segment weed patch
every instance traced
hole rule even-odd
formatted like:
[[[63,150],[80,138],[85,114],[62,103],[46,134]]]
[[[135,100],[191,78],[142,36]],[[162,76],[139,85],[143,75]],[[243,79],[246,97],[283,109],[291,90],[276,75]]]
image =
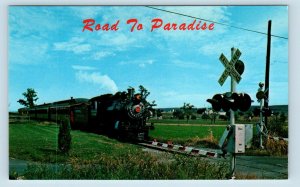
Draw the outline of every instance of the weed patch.
[[[134,180],[146,179],[147,180],[174,179],[225,179],[228,166],[225,164],[220,162],[212,163],[201,158],[191,157],[187,157],[180,155],[169,155],[169,154],[157,156],[146,153],[133,153],[129,152],[120,157],[118,157],[111,155],[103,154],[92,160],[86,161],[88,160],[83,161],[79,159],[72,159],[68,164],[59,166],[54,169],[54,167],[38,164],[29,166],[24,175],[25,179],[102,179],[123,180],[127,179]],[[165,156],[164,160],[161,159]]]
[[[266,150],[270,152],[271,155],[281,156],[289,154],[288,153],[288,142],[281,140],[277,141],[272,139],[267,139],[266,146]]]

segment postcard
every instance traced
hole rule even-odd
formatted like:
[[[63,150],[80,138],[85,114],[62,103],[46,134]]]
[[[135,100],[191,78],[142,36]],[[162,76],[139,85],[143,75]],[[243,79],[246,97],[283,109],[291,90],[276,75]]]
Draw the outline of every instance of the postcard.
[[[145,6],[19,6],[9,5],[8,10],[8,51],[9,179],[17,180],[173,180],[288,179],[289,82],[288,59],[289,49],[288,6]]]

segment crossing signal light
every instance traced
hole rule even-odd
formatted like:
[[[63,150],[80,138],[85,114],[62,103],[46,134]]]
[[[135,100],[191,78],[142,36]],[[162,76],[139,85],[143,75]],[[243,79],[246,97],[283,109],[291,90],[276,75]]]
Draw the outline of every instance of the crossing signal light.
[[[213,110],[218,111],[222,110],[221,109],[221,103],[223,98],[221,94],[217,94],[213,96],[212,99],[207,99],[207,102],[211,103]]]
[[[267,98],[266,94],[267,90],[263,91],[264,83],[260,82],[259,84],[259,88],[257,94],[256,92],[256,97],[258,100],[259,103],[262,99],[266,99]]]
[[[259,100],[263,99],[267,96],[265,96],[265,92],[263,91],[258,91],[256,94],[256,98]]]
[[[232,93],[228,92],[228,93],[221,94],[217,94],[212,97],[212,99],[207,99],[207,102],[211,103],[213,110],[218,111],[222,110],[221,109],[226,112],[230,110],[230,109],[234,111],[241,110],[239,111],[245,112],[249,110],[251,106],[251,102],[252,102],[251,98],[248,94],[244,93]]]

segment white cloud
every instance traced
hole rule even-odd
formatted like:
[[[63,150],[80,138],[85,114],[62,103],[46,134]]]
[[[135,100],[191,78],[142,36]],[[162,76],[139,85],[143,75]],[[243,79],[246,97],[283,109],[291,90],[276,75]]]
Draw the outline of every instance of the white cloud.
[[[143,68],[147,66],[148,65],[152,65],[153,64],[153,60],[149,60],[139,63],[139,67]]]
[[[183,68],[202,68],[203,64],[200,64],[200,62],[184,61],[180,60],[175,60],[172,62],[175,66]]]
[[[148,60],[139,60],[127,61],[123,61],[118,64],[123,65],[136,65],[140,67],[140,68],[144,68],[149,65],[152,65],[154,62],[154,60],[150,59]]]
[[[71,9],[70,10],[74,12],[74,14],[72,15],[79,17],[81,19],[96,18],[102,15],[102,12],[109,7],[101,6],[70,6],[72,7],[67,7]]]
[[[95,60],[99,60],[103,58],[111,56],[115,56],[116,54],[112,52],[104,51],[99,51],[101,52],[97,52],[93,54],[92,58]]]
[[[242,35],[239,33],[235,34],[223,35],[219,37],[218,37],[211,41],[206,43],[199,48],[199,51],[203,54],[210,56],[211,55],[219,57],[220,53],[224,53],[224,54],[228,52],[230,55],[230,51],[231,47],[239,48],[242,52],[243,53],[247,53],[247,55],[254,55],[256,56],[265,52],[265,49],[266,41],[263,35],[254,35],[251,33],[246,33]],[[222,39],[219,38],[222,37]]]
[[[102,35],[101,42],[100,46],[101,45],[109,46],[113,46],[119,48],[127,47],[129,45],[135,42],[137,40],[133,37],[129,37],[131,36],[127,34],[129,33],[123,33],[119,31],[118,32],[117,34],[108,34]]]
[[[42,37],[45,39],[50,36],[47,34],[50,32],[55,33],[60,26],[65,24],[65,20],[61,19],[58,25],[53,23],[57,23],[57,14],[51,10],[54,8],[50,6],[9,6],[9,29],[11,33],[14,37],[22,38],[30,36],[34,34],[34,35]]]
[[[49,48],[48,43],[45,42],[41,39],[23,38],[25,39],[19,40],[18,40],[14,38],[10,38],[9,49],[9,63],[12,64],[37,64],[45,62],[49,57],[47,53]]]
[[[289,22],[288,15],[288,11],[287,6],[280,6],[276,7],[272,7],[272,9],[257,20],[257,22],[249,23],[248,27],[254,30],[260,31],[266,33],[267,33],[268,25],[268,21],[271,20],[272,22],[272,27],[271,31],[273,35],[277,35],[285,37],[288,37],[288,20]]]
[[[54,50],[61,51],[65,51],[72,52],[76,54],[81,54],[85,52],[87,52],[91,50],[91,46],[90,44],[86,44],[83,38],[75,37],[74,37],[69,40],[70,41],[64,42],[60,42],[54,43]]]
[[[117,86],[113,80],[107,75],[102,75],[98,72],[88,73],[90,72],[83,71],[79,71],[77,72],[76,73],[76,77],[79,81],[84,82],[95,84],[100,86],[100,87],[113,93],[117,92],[118,90]]]
[[[209,103],[206,103],[206,99],[210,98],[212,95],[209,93],[205,94],[197,93],[188,93],[173,91],[165,91],[167,92],[163,92],[159,95],[160,101],[158,101],[158,104],[163,107],[179,107],[183,106],[183,103],[190,103],[197,107],[209,106]]]
[[[71,67],[76,70],[86,71],[91,70],[96,70],[96,68],[94,67],[88,66],[74,65]]]

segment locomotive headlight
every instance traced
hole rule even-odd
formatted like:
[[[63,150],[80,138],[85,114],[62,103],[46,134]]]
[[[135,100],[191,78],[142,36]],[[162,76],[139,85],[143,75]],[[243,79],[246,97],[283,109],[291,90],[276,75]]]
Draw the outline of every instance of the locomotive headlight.
[[[128,113],[131,118],[137,119],[142,117],[143,115],[144,109],[144,105],[141,103],[138,104],[129,106],[127,110],[128,110]]]
[[[135,112],[137,113],[141,112],[141,107],[139,105],[135,107]]]

